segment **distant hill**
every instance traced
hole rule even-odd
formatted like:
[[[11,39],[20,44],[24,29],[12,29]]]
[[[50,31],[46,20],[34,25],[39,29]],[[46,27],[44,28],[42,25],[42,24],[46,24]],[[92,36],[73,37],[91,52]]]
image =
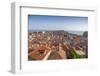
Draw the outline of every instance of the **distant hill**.
[[[83,34],[83,37],[87,38],[88,36],[88,32],[86,30]]]
[[[81,35],[82,36],[84,32],[85,31],[66,31],[72,34],[79,35]]]

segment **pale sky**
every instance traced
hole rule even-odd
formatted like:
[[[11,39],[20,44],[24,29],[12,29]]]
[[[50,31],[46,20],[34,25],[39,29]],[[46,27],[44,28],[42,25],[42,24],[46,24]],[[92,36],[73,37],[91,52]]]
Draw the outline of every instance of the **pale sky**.
[[[74,16],[54,16],[40,15],[28,15],[28,24],[29,30],[67,30],[71,31],[69,30],[74,31],[88,31],[88,17],[84,17]]]

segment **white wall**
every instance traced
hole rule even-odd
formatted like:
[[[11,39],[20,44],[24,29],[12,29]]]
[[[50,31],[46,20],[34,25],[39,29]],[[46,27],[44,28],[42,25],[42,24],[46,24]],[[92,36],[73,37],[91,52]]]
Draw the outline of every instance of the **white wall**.
[[[1,0],[0,3],[0,76],[2,75],[5,76],[12,76],[14,75],[8,72],[10,68],[10,54],[11,56],[10,52],[11,54],[10,48],[11,50],[10,46],[11,48],[11,42],[10,37],[11,39],[10,35],[11,37],[11,12],[10,3],[14,1],[21,2],[29,2],[29,3],[31,2],[39,4],[42,3],[57,4],[60,6],[65,5],[70,5],[85,6],[93,6],[97,7],[98,11],[97,12],[97,26],[98,24],[97,28],[98,40],[95,41],[97,41],[97,45],[96,43],[98,50],[97,55],[93,55],[97,57],[96,62],[97,60],[97,66],[96,70],[95,68],[90,70],[82,69],[76,69],[58,72],[47,73],[33,74],[29,74],[29,75],[41,76],[54,76],[56,75],[61,76],[65,76],[69,75],[70,76],[74,75],[77,76],[75,75],[81,76],[79,75],[84,76],[99,76],[100,74],[99,75],[100,68],[99,63],[100,65],[100,48],[99,50],[100,43],[99,45],[100,39],[100,20],[99,22],[100,18],[100,1],[98,0]],[[28,74],[24,74],[25,76],[29,76],[28,75]]]

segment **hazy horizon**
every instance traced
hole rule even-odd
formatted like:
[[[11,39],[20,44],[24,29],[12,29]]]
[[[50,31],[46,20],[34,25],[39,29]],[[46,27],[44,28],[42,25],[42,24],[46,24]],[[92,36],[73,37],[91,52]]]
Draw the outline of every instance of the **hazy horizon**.
[[[29,32],[39,32],[48,31],[52,32],[50,31],[64,31],[70,33],[79,35],[83,35],[84,32],[89,32],[87,31],[77,31],[65,30],[29,30]]]

